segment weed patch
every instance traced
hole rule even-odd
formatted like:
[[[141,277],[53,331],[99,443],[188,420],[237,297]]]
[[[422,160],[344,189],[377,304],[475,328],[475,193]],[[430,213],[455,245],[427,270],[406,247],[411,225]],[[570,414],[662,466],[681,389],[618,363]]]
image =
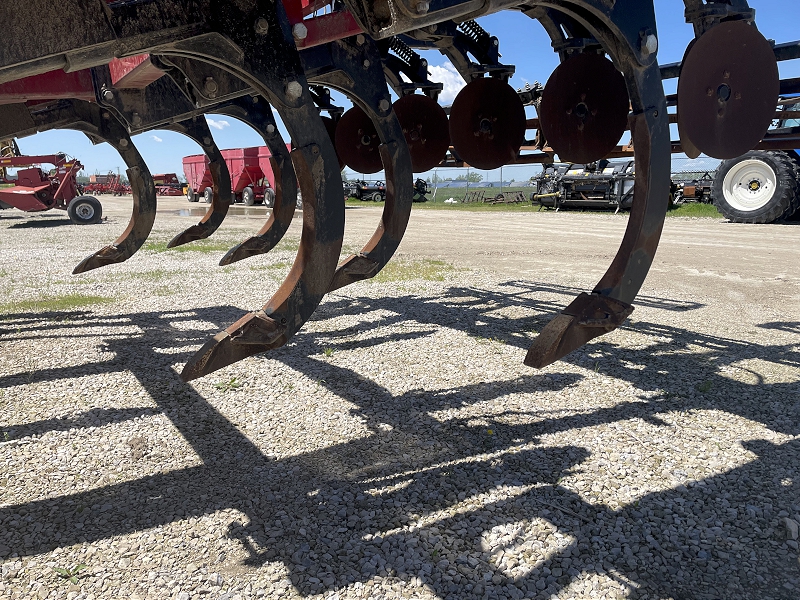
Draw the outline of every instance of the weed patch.
[[[444,281],[447,274],[456,270],[451,264],[442,261],[426,259],[417,261],[391,261],[370,281],[381,282],[390,282],[415,280],[438,281]]]
[[[79,294],[69,294],[44,299],[30,300],[22,300],[0,304],[0,314],[6,314],[24,312],[37,312],[62,311],[94,305],[112,303],[116,298]]]

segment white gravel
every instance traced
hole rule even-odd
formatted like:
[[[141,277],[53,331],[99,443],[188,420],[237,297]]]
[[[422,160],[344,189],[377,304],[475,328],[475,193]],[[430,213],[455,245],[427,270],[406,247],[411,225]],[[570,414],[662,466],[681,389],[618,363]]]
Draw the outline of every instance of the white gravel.
[[[251,598],[554,598],[799,599],[798,524],[800,520],[800,311],[795,277],[785,296],[763,293],[763,301],[730,305],[735,286],[706,288],[700,278],[655,276],[626,326],[540,372],[521,365],[527,346],[549,317],[597,279],[597,270],[549,270],[514,278],[499,270],[470,267],[469,250],[451,267],[428,261],[412,243],[404,244],[398,278],[419,272],[429,278],[360,283],[331,294],[312,321],[287,346],[184,385],[177,376],[183,363],[206,339],[267,299],[290,267],[296,236],[272,254],[219,269],[221,252],[142,252],[124,264],[73,278],[71,267],[124,228],[124,218],[93,227],[40,227],[48,218],[6,213],[0,216],[0,345],[0,598],[236,600]],[[107,297],[114,301],[59,310],[14,308],[15,302],[61,298],[73,294]],[[234,244],[250,224],[234,221],[214,239]],[[154,238],[162,242],[178,231],[174,219],[159,222]],[[55,571],[82,566],[73,583]],[[565,226],[575,217],[531,216]],[[681,226],[709,236],[702,221]],[[459,218],[448,212],[448,227],[459,230]]]

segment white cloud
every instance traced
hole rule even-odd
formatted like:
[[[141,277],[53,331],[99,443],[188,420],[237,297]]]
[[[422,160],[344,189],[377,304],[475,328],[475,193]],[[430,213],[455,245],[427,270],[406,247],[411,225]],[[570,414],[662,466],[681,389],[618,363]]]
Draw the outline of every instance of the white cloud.
[[[151,139],[155,141],[155,142],[159,142],[159,143],[163,141],[163,139],[155,135],[151,135]]]
[[[445,105],[450,105],[458,93],[466,84],[464,80],[453,65],[448,61],[442,66],[428,66],[431,81],[443,83],[443,90],[439,97],[440,104]]]
[[[207,117],[206,118],[209,126],[216,129],[221,130],[225,128],[230,126],[229,122],[225,120],[215,120],[211,118]]]

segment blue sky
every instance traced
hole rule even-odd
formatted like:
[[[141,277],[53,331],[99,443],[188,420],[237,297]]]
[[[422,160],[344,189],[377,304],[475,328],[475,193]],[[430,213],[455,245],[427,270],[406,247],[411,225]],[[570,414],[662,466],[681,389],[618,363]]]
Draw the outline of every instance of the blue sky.
[[[502,62],[516,66],[516,72],[510,82],[516,89],[536,80],[544,83],[558,64],[558,57],[551,51],[549,39],[539,24],[520,14],[507,11],[479,19],[485,29],[499,38]],[[59,151],[78,157],[86,168],[85,174],[124,170],[124,164],[115,151],[106,144],[93,146],[83,134],[69,131],[44,132],[19,141],[24,154],[48,154]],[[182,156],[201,153],[200,146],[177,133],[159,130],[133,137],[153,173],[175,172],[182,174]],[[693,37],[692,27],[684,22],[682,0],[655,0],[660,44],[658,59],[663,64],[680,61],[686,47]],[[749,3],[757,10],[757,24],[766,37],[781,43],[800,39],[800,3],[795,0],[753,0]],[[212,131],[221,149],[262,145],[260,137],[250,128],[230,117],[209,115]],[[445,96],[452,96],[463,81],[453,72],[452,67],[438,52],[426,52],[433,78],[445,82]],[[504,167],[503,179],[527,179],[537,168],[527,166]],[[800,61],[779,63],[782,78],[800,76]],[[677,80],[664,82],[666,93],[675,93]],[[439,170],[442,176],[457,176],[457,171]],[[483,174],[488,179],[499,179],[498,171]],[[350,103],[344,99],[341,104],[349,109]],[[351,178],[357,174],[347,173]]]

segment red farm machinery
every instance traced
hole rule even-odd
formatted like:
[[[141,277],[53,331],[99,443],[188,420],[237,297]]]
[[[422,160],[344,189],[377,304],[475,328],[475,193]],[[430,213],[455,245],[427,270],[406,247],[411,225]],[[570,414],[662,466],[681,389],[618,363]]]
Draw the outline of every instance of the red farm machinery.
[[[173,173],[168,173],[166,174],[156,174],[152,175],[155,186],[157,195],[162,196],[183,196],[183,186],[179,180],[177,174]]]
[[[94,175],[90,176],[90,181],[82,186],[84,194],[110,194],[116,196],[131,195],[131,188],[129,184],[123,182],[121,175],[110,172],[106,175]]]
[[[0,191],[0,208],[15,208],[28,212],[39,212],[54,209],[66,210],[73,223],[80,224],[93,224],[99,222],[102,216],[102,207],[97,199],[88,195],[81,195],[76,179],[77,173],[84,168],[79,161],[61,153],[52,155],[32,156],[10,156],[0,157],[0,166],[3,170]],[[40,165],[50,164],[54,166],[53,170],[44,171]],[[9,175],[9,169],[16,169],[15,175]]]
[[[0,140],[63,127],[82,131],[94,142],[107,141],[125,160],[134,197],[132,221],[120,238],[79,263],[76,273],[127,260],[141,248],[152,229],[156,208],[156,183],[130,136],[158,129],[174,130],[196,141],[205,153],[187,173],[193,200],[198,193],[210,202],[205,216],[174,237],[171,247],[207,238],[220,227],[233,201],[249,203],[273,190],[273,207],[262,229],[231,249],[219,262],[225,265],[271,251],[289,228],[299,192],[305,206],[301,243],[291,273],[261,310],[249,313],[208,341],[186,364],[181,377],[190,380],[287,343],[310,318],[327,293],[379,274],[398,248],[410,219],[414,176],[444,163],[489,171],[509,164],[596,163],[604,159],[632,157],[636,165],[631,214],[618,253],[593,289],[580,294],[542,329],[527,353],[524,364],[541,369],[590,341],[617,329],[626,321],[654,260],[668,206],[672,153],[732,160],[754,151],[792,151],[800,146],[797,112],[780,100],[800,93],[800,79],[781,79],[778,62],[800,60],[800,42],[775,43],[756,24],[756,8],[767,0],[675,0],[691,39],[685,51],[667,57],[666,30],[659,30],[654,0],[194,0],[70,1],[69,35],[63,35],[64,2],[8,0],[0,2],[0,22],[16,24],[4,30],[0,63]],[[728,177],[728,190],[739,207],[737,219],[751,221],[796,210],[796,182],[777,175],[800,170],[798,155],[787,153],[754,168],[750,157]],[[382,215],[359,253],[340,258],[346,225],[341,170],[345,165],[362,174],[385,172],[386,196]],[[501,42],[474,19],[503,11],[521,23],[540,25],[559,63],[546,82],[515,90],[508,81],[523,69],[532,81],[542,67],[539,51],[525,52],[521,66],[501,63]],[[230,166],[215,142],[205,115],[226,115],[253,127],[271,153],[272,171],[243,164],[258,157],[241,155],[242,168]],[[465,82],[447,113],[438,101],[444,83],[432,80],[425,53],[444,54]],[[52,205],[69,202],[60,181],[56,188],[42,176],[19,190],[34,207],[37,183]],[[763,207],[776,192],[787,197],[780,211]],[[352,107],[335,106],[330,89],[346,96]],[[677,93],[666,95],[663,81],[677,81]],[[789,125],[770,129],[776,119]],[[288,150],[282,130],[294,144]]]
[[[272,207],[275,199],[275,179],[270,160],[273,155],[267,146],[222,150],[221,153],[230,174],[233,202],[241,202],[247,205],[262,203],[268,207]],[[213,196],[213,176],[209,166],[210,162],[206,154],[183,157],[184,172],[187,182],[187,197],[190,202],[197,202],[202,198],[204,202],[211,203]]]

